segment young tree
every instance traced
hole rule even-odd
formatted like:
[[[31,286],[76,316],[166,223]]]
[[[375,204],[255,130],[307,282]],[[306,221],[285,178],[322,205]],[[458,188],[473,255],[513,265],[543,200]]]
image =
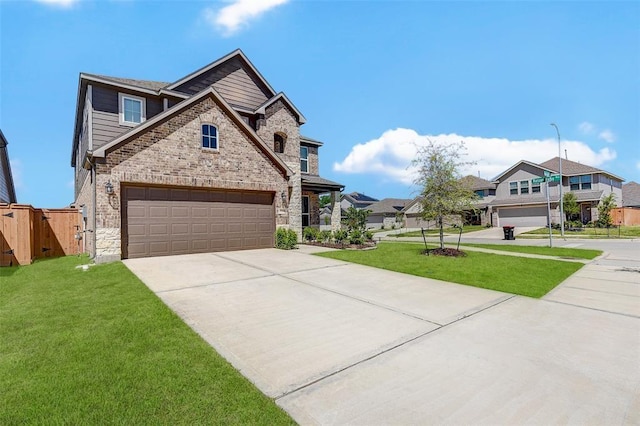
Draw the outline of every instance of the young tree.
[[[329,195],[323,195],[319,197],[319,202],[320,208],[324,208],[326,206],[331,204],[331,196]]]
[[[367,218],[369,214],[369,210],[359,210],[351,206],[346,211],[346,216],[343,222],[346,226],[349,233],[355,230],[362,232],[364,232],[366,228],[366,224]]]
[[[444,219],[451,215],[460,215],[466,210],[473,209],[473,202],[478,198],[461,177],[459,171],[461,167],[474,163],[460,161],[465,150],[463,142],[446,146],[429,141],[427,145],[418,149],[417,157],[412,164],[418,168],[418,175],[414,182],[421,188],[421,216],[424,221],[434,220],[439,228],[440,248],[444,250]]]
[[[571,221],[575,219],[580,213],[580,207],[577,201],[576,195],[572,192],[566,192],[563,197],[563,210],[567,220]]]
[[[600,202],[598,206],[598,218],[597,225],[600,227],[610,227],[613,223],[611,215],[611,210],[616,207],[615,199],[615,195],[612,193],[607,196],[603,198]]]

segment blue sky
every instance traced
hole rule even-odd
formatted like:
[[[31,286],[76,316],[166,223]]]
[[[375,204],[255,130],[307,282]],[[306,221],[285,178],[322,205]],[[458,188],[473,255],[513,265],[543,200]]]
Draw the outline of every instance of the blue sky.
[[[74,201],[70,155],[79,72],[172,82],[240,47],[276,91],[284,91],[308,120],[301,133],[325,142],[320,157],[321,176],[346,184],[346,192],[357,191],[376,197],[409,198],[416,194],[409,165],[418,146],[430,138],[442,142],[465,141],[469,159],[477,163],[466,171],[490,179],[522,159],[540,163],[559,154],[555,130],[548,123],[557,122],[567,158],[607,170],[630,181],[640,181],[640,2],[453,2],[242,0],[230,1],[86,1],[80,0],[14,1],[0,0],[0,127],[7,138],[19,202],[42,207],[62,207]]]

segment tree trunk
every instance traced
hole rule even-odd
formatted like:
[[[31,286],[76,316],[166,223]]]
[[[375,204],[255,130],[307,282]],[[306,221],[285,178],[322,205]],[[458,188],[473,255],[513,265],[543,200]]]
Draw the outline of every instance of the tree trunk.
[[[438,219],[439,230],[440,244],[440,248],[443,249],[444,249],[444,239],[443,224],[443,220],[442,216],[439,216]]]

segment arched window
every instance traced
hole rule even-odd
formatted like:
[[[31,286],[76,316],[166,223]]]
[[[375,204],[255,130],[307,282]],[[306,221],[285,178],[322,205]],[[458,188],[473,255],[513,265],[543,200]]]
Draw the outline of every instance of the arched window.
[[[274,134],[274,151],[277,153],[284,153],[285,141],[284,137],[282,135],[278,134]]]
[[[205,148],[218,150],[218,136],[217,129],[214,125],[206,124],[202,124],[202,147]]]

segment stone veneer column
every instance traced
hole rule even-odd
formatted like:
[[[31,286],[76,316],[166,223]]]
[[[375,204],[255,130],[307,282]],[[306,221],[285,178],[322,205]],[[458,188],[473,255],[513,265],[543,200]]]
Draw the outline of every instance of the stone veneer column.
[[[331,222],[331,228],[332,232],[341,229],[341,214],[340,195],[340,191],[335,191],[331,193],[331,203],[332,207]]]

